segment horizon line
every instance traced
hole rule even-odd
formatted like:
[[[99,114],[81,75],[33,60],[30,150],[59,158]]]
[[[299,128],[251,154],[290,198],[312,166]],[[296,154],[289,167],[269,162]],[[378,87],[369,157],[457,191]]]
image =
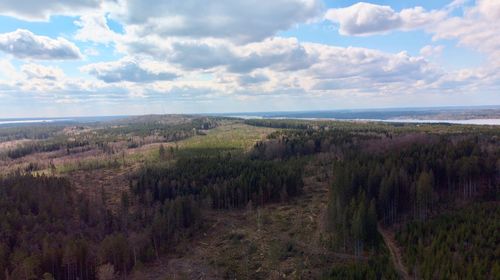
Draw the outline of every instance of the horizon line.
[[[296,110],[286,110],[264,111],[236,111],[220,112],[198,113],[187,112],[185,113],[160,113],[138,114],[127,114],[105,115],[81,115],[77,116],[73,115],[63,115],[54,117],[46,116],[22,117],[0,117],[0,120],[16,120],[31,119],[35,120],[48,119],[86,118],[107,118],[134,117],[154,115],[160,116],[163,115],[189,115],[212,116],[222,115],[241,114],[261,114],[265,113],[269,114],[290,113],[323,112],[361,111],[381,111],[385,110],[389,111],[394,110],[421,110],[444,109],[472,109],[476,108],[493,109],[500,109],[500,104],[496,105],[455,105],[433,106],[424,107],[420,106],[412,107],[379,107],[363,108],[327,109]]]

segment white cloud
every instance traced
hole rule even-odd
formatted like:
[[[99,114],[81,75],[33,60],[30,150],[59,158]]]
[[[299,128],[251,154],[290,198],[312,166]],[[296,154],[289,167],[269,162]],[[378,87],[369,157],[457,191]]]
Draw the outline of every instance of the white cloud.
[[[74,23],[79,28],[74,36],[76,40],[110,45],[116,49],[115,55],[126,56],[118,61],[95,63],[79,68],[94,78],[88,79],[66,77],[60,68],[29,63],[20,67],[19,71],[8,61],[0,61],[5,81],[0,81],[0,94],[19,92],[56,99],[62,103],[74,103],[83,100],[108,100],[115,101],[138,98],[153,100],[168,99],[183,101],[229,99],[262,100],[261,96],[298,97],[312,101],[317,97],[381,96],[451,92],[458,88],[472,93],[499,86],[500,75],[497,67],[481,67],[452,72],[447,72],[427,59],[442,52],[444,47],[435,42],[422,48],[418,57],[405,52],[391,53],[365,48],[348,48],[301,42],[295,38],[278,38],[276,33],[320,16],[322,9],[321,0],[286,0],[258,1],[252,0],[184,1],[120,0],[112,7],[107,0],[102,6],[95,1],[75,1],[48,1],[46,9],[16,10],[15,17],[34,19],[45,19],[54,14],[69,14],[78,16]],[[450,10],[463,5],[463,0],[456,0],[441,11],[427,11],[420,7],[395,11],[391,7],[364,3],[329,11],[324,17],[339,24],[339,31],[345,35],[368,35],[400,30],[424,29],[434,35],[434,40],[455,39],[462,45],[482,51],[494,58],[500,48],[497,34],[499,17],[498,0],[478,0],[475,6],[465,9],[463,16],[451,17]],[[24,29],[0,35],[0,50],[19,58],[31,60],[70,59],[82,58],[80,51],[73,43],[61,38],[54,39],[36,35]],[[102,46],[83,44],[84,53],[94,61],[101,58],[98,52]],[[111,19],[122,25],[124,33],[114,33],[108,24]],[[67,3],[80,3],[69,10]],[[0,3],[0,14],[7,14],[1,7],[6,3]]]
[[[100,4],[108,0],[32,0],[2,0],[0,3],[0,14],[31,21],[47,21],[51,15],[75,15],[83,12],[87,10],[99,8]]]
[[[296,24],[307,21],[317,16],[321,13],[324,4],[319,0],[278,0],[266,1],[244,0],[235,1],[231,0],[206,1],[198,0],[185,0],[181,1],[175,0],[156,1],[150,0],[121,0],[121,11],[112,13],[114,17],[126,24],[127,33],[143,37],[152,34],[156,34],[162,37],[217,38],[223,38],[239,43],[243,43],[259,41],[273,35],[280,30],[286,30]]]
[[[0,77],[2,77],[6,80],[10,80],[10,81],[19,79],[19,75],[20,76],[16,69],[9,60],[5,59],[0,59]]]
[[[176,66],[182,69],[182,79],[155,83],[148,87],[157,92],[169,92],[172,87],[209,88],[214,92],[228,95],[277,94],[281,95],[294,94],[313,95],[317,93],[326,94],[337,94],[341,92],[387,93],[415,92],[438,87],[436,83],[445,74],[441,68],[427,61],[425,57],[414,57],[405,52],[393,54],[366,48],[346,48],[310,43],[300,43],[296,38],[275,38],[245,45],[236,45],[223,40],[210,39],[202,40],[141,41],[141,48],[131,50],[137,54],[141,49],[143,55],[151,56],[153,60],[166,65]],[[107,67],[105,73],[120,73],[119,67]],[[88,67],[84,70],[99,78],[99,74],[90,72]]]
[[[74,24],[80,27],[74,37],[77,40],[84,41],[88,41],[106,44],[113,43],[120,39],[120,35],[112,31],[107,24],[107,20],[106,16],[101,13],[89,13],[81,16]]]
[[[315,63],[316,57],[307,51],[299,41],[295,38],[272,38],[259,43],[253,43],[236,49],[237,57],[228,67],[228,71],[242,73],[249,72],[255,69],[264,68],[268,67],[276,71],[281,71],[285,72],[290,71],[295,71],[308,68]]]
[[[19,29],[13,32],[0,34],[0,51],[8,53],[18,58],[25,59],[48,60],[65,60],[80,59],[82,56],[79,49],[72,43],[61,37],[56,39],[48,38],[50,37],[36,35],[29,31],[23,29]]]
[[[21,65],[19,70],[13,66],[9,67],[9,74],[11,79],[0,81],[3,87],[7,87],[10,93],[17,95],[22,94],[34,94],[35,97],[55,96],[61,93],[79,95],[77,94],[101,87],[97,84],[83,79],[73,78],[67,77],[59,67],[55,66],[48,66],[31,63]]]
[[[485,16],[485,18],[489,20],[496,21],[500,20],[500,1],[496,0],[477,0],[477,8],[481,14]]]
[[[408,9],[404,9],[399,12],[394,11],[390,6],[385,6],[361,2],[350,6],[345,8],[331,9],[326,12],[325,19],[339,24],[339,32],[343,35],[352,35],[359,36],[385,33],[394,30],[409,30],[424,27],[441,20],[446,16],[446,12],[442,11],[427,11],[421,7],[417,7]]]
[[[498,31],[500,28],[500,1],[496,0],[477,0],[476,5],[471,7],[466,7],[462,17],[455,17],[447,18],[428,31],[434,34],[433,40],[450,39],[458,40],[459,45],[468,47],[487,54],[493,62],[500,63],[500,37]]]
[[[442,45],[426,45],[420,49],[420,54],[425,57],[439,56],[443,51],[444,50],[444,46]]]
[[[308,70],[309,76],[313,78],[313,82],[310,86],[315,89],[324,90],[355,89],[374,93],[384,91],[388,91],[392,88],[396,90],[411,88],[413,89],[420,88],[435,81],[442,75],[440,69],[436,66],[431,64],[422,57],[413,57],[404,52],[396,54],[385,53],[380,51],[362,48],[352,48],[354,47],[342,48],[322,45],[320,44],[303,44],[309,52],[316,52],[319,56],[319,62]]]
[[[107,83],[127,82],[142,83],[148,83],[158,81],[172,81],[180,76],[174,71],[166,68],[164,64],[148,61],[141,60],[140,64],[137,60],[129,58],[125,58],[115,62],[106,62],[87,65],[81,68],[82,72],[86,72]]]
[[[26,75],[27,79],[43,79],[55,81],[64,78],[64,74],[62,70],[60,68],[56,67],[39,65],[40,64],[29,63],[31,64],[25,64],[21,66],[21,70],[24,75]]]

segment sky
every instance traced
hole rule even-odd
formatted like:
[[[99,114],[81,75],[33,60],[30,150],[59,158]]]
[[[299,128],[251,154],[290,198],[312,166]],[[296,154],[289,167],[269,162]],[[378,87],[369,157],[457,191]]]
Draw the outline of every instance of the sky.
[[[195,113],[325,110],[371,108],[500,105],[500,0],[391,0],[363,2],[344,0],[203,0],[1,0],[0,5],[0,118]]]

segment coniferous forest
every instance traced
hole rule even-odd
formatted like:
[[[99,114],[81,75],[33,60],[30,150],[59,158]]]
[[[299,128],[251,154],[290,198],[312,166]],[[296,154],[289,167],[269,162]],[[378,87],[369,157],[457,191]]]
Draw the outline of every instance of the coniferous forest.
[[[500,0],[159,0],[0,0],[0,280],[366,280],[500,280]]]
[[[473,127],[436,125],[386,124],[280,120],[240,120],[220,118],[184,119],[172,122],[144,119],[110,125],[68,129],[51,127],[34,129],[31,141],[4,150],[3,169],[0,178],[0,279],[140,279],[152,264],[175,254],[181,254],[185,247],[202,246],[213,228],[221,228],[213,238],[228,238],[219,240],[206,265],[218,267],[216,278],[271,279],[277,270],[304,278],[345,279],[396,279],[410,277],[422,279],[497,279],[500,275],[499,259],[500,131],[495,127]],[[9,129],[0,133],[10,141],[28,137],[21,129]],[[287,262],[300,261],[307,257],[310,263],[281,269]],[[114,162],[112,165],[81,165],[89,160]],[[236,264],[223,257],[229,254],[238,255]],[[242,228],[254,225],[257,230],[246,232]],[[311,226],[299,226],[305,222],[311,222]],[[48,157],[52,164],[43,166]],[[307,211],[303,218],[300,206]],[[283,218],[286,213],[292,213],[290,218]],[[325,192],[317,193],[323,185]]]

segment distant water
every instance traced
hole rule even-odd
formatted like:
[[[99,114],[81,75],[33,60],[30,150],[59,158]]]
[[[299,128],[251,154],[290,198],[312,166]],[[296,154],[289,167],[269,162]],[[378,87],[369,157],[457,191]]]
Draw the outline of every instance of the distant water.
[[[48,123],[65,122],[72,121],[72,119],[28,119],[24,120],[0,120],[0,125],[9,124],[33,124],[44,123]]]
[[[444,123],[455,124],[476,125],[500,125],[500,119],[480,119],[458,120],[428,120],[408,119],[398,119],[394,120],[372,120],[375,121],[389,122],[410,123]]]
[[[330,111],[307,111],[285,112],[269,112],[235,113],[224,115],[246,119],[287,119],[310,120],[326,120],[349,121],[365,121],[388,122],[411,123],[437,123],[458,124],[481,125],[500,125],[500,106],[482,106],[478,107],[454,107],[432,108],[405,108],[383,109],[338,110]]]
[[[4,119],[0,119],[0,126],[15,126],[45,124],[80,124],[100,122],[110,121],[118,119],[126,118],[128,116],[97,116],[95,117],[82,117],[60,118],[20,118]]]
[[[251,115],[228,115],[229,117],[233,117],[245,119],[284,119],[307,120],[324,120],[347,121],[359,121],[378,122],[401,123],[414,123],[437,124],[441,123],[448,124],[478,125],[500,125],[500,119],[479,119],[457,120],[439,120],[409,119],[369,119],[351,118],[353,119],[345,118],[335,118],[321,117],[317,118],[313,117],[294,117],[278,116],[280,117],[273,116]]]

